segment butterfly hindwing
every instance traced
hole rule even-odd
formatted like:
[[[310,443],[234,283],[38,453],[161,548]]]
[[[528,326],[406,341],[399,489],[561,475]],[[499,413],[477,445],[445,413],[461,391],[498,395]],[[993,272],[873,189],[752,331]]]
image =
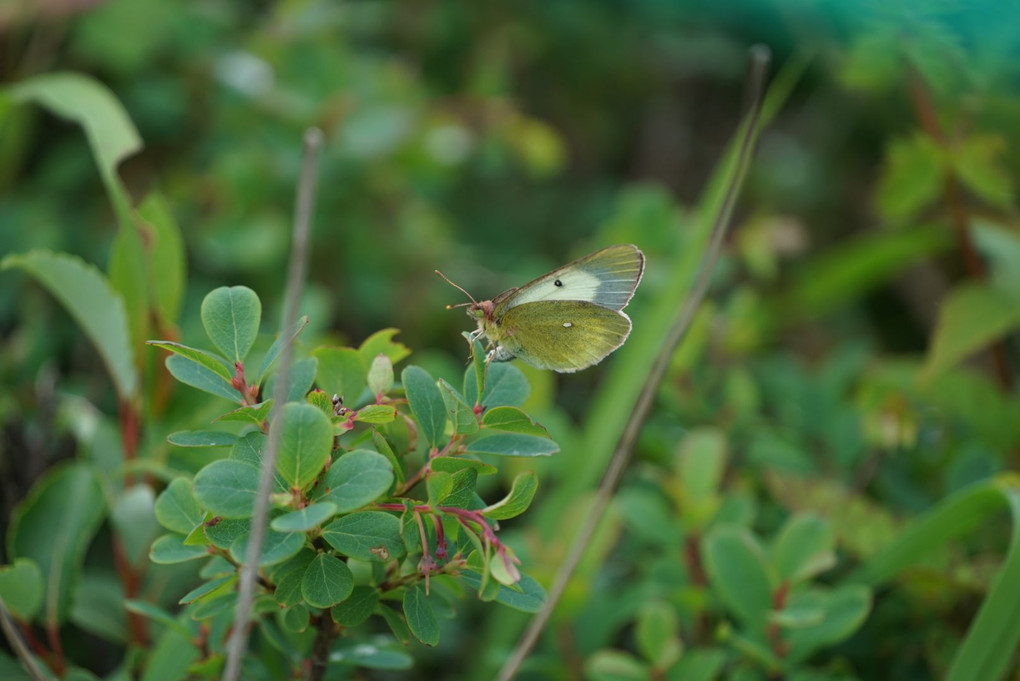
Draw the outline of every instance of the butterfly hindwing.
[[[642,276],[644,265],[644,256],[638,248],[632,245],[616,245],[598,251],[550,272],[518,288],[504,292],[493,301],[497,315],[517,306],[540,301],[583,301],[614,310],[621,310],[630,300]]]
[[[591,302],[574,300],[543,300],[515,305],[507,310],[499,320],[498,342],[503,350],[537,367],[562,372],[573,372],[598,363],[625,341],[631,330],[631,321],[626,314]]]

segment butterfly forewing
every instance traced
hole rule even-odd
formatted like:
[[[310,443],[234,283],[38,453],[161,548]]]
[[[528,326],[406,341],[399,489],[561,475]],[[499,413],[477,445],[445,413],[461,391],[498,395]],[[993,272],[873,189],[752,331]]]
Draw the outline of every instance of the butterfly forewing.
[[[598,363],[626,340],[631,328],[631,321],[624,313],[589,302],[577,301],[544,300],[516,305],[507,310],[500,321],[500,344],[503,349],[537,367],[563,372],[573,372]]]
[[[642,276],[644,265],[644,256],[638,248],[632,245],[618,245],[603,249],[550,272],[518,288],[504,292],[494,300],[497,316],[512,308],[528,303],[543,301],[582,301],[613,310],[620,310],[627,305]]]

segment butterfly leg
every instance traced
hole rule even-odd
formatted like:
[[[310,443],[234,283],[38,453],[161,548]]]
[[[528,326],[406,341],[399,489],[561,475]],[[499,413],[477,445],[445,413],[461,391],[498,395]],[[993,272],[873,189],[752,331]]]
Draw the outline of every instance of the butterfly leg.
[[[505,362],[513,359],[514,355],[500,345],[496,345],[487,353],[486,360],[486,364],[494,361],[497,362]]]

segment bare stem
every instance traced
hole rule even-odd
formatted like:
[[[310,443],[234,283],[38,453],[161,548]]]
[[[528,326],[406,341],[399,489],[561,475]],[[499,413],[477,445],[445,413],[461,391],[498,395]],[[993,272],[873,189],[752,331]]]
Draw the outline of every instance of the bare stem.
[[[674,351],[687,332],[698,308],[707,291],[713,269],[729,226],[734,203],[754,150],[766,74],[771,55],[767,47],[759,45],[751,49],[751,70],[749,79],[751,102],[737,155],[734,174],[714,223],[705,252],[702,256],[698,274],[691,291],[677,315],[662,344],[629,419],[619,439],[608,468],[597,491],[594,503],[584,523],[575,536],[568,552],[556,575],[543,608],[530,622],[513,653],[504,664],[497,677],[498,681],[511,681],[534,646],[549,620],[611,500],[630,458],[634,444],[652,406],[657,389],[665,374]]]
[[[245,560],[240,573],[238,598],[222,681],[239,681],[241,661],[247,646],[248,632],[258,568],[258,560],[263,543],[280,437],[280,428],[271,426],[260,476],[259,487],[251,523],[251,532]],[[294,327],[297,316],[297,305],[304,278],[310,230],[317,180],[317,156],[323,140],[322,132],[316,128],[309,128],[304,135],[304,160],[299,181],[293,230],[293,245],[290,256],[283,320],[281,334]],[[279,368],[273,391],[273,413],[278,413],[286,398],[286,388],[292,360],[292,344],[287,343],[281,352]]]

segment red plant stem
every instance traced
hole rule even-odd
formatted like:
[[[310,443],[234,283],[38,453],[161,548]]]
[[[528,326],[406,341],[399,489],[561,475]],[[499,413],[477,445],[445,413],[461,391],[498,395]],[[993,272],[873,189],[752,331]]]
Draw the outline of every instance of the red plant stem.
[[[46,623],[46,630],[50,648],[53,653],[51,667],[56,675],[62,678],[66,672],[66,662],[60,638],[59,626],[55,621],[49,620]]]
[[[140,591],[141,577],[131,564],[119,538],[115,534],[112,539],[112,546],[115,568],[123,587],[126,598],[133,599],[137,597]],[[147,646],[147,620],[139,614],[127,610],[126,614],[130,637],[133,644],[143,647]]]
[[[987,278],[987,270],[971,238],[969,227],[969,219],[962,189],[957,178],[953,172],[948,172],[944,184],[943,197],[962,256],[965,269],[974,280],[982,281]],[[911,68],[907,76],[910,89],[911,100],[918,120],[925,133],[943,146],[947,146],[947,139],[939,124],[935,106],[919,74]],[[1014,382],[1004,344],[1000,341],[995,341],[988,346],[995,366],[996,377],[1003,391],[1011,391]]]

